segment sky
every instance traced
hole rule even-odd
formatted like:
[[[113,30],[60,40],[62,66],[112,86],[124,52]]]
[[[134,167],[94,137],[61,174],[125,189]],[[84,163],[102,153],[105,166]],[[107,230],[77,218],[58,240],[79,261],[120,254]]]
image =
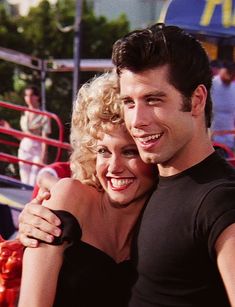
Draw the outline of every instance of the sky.
[[[38,4],[41,0],[7,0],[9,3],[14,5],[18,4],[19,6],[19,13],[22,15],[27,15],[28,11],[31,5],[32,6],[37,6]],[[57,0],[49,0],[52,4],[56,3]]]

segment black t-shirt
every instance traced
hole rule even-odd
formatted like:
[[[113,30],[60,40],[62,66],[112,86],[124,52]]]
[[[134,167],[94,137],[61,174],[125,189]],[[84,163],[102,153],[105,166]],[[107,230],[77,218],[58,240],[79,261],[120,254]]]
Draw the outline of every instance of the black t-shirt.
[[[160,307],[183,306],[192,307],[221,307],[230,306],[225,291],[216,263],[214,248],[215,242],[221,232],[229,225],[235,222],[235,170],[215,152],[202,162],[177,175],[168,177],[160,177],[158,186],[151,198],[146,208],[141,222],[134,255],[138,270],[138,279],[133,289],[132,297],[129,306],[134,307],[146,307],[155,306]]]

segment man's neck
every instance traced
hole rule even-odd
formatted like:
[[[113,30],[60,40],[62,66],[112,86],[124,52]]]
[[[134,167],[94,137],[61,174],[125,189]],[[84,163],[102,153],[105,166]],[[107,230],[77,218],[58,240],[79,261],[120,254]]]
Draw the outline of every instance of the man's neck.
[[[168,161],[164,163],[158,164],[159,174],[160,176],[167,177],[175,175],[180,173],[186,170],[199,163],[205,159],[214,152],[214,149],[212,145],[209,145],[203,149],[199,150],[195,154],[181,155],[181,153],[179,153],[177,158],[177,155]]]

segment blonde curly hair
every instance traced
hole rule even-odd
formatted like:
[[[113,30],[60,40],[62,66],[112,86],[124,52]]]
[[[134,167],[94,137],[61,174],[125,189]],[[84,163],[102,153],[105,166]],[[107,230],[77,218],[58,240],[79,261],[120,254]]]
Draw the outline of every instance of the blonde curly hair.
[[[96,155],[95,148],[101,133],[105,133],[109,131],[114,124],[119,124],[123,123],[121,108],[121,102],[119,96],[119,89],[117,76],[115,72],[110,72],[94,78],[89,82],[85,83],[79,90],[72,115],[72,119],[70,139],[72,150],[70,161],[71,169],[73,174],[73,178],[79,179],[83,183],[94,186],[99,189],[102,189],[99,181],[96,176]]]

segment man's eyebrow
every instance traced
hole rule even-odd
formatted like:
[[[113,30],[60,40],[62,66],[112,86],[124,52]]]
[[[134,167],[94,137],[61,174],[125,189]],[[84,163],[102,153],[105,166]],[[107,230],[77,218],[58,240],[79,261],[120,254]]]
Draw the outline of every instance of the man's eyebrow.
[[[142,96],[144,97],[144,98],[152,96],[163,97],[165,97],[167,94],[165,92],[157,90],[158,91],[155,91],[149,92]]]
[[[158,91],[155,91],[149,92],[143,95],[142,98],[145,99],[153,96],[158,97],[166,97],[167,95],[167,93],[162,91],[156,90]],[[132,101],[132,97],[128,95],[120,95],[120,99],[123,100],[129,100],[131,99]]]

